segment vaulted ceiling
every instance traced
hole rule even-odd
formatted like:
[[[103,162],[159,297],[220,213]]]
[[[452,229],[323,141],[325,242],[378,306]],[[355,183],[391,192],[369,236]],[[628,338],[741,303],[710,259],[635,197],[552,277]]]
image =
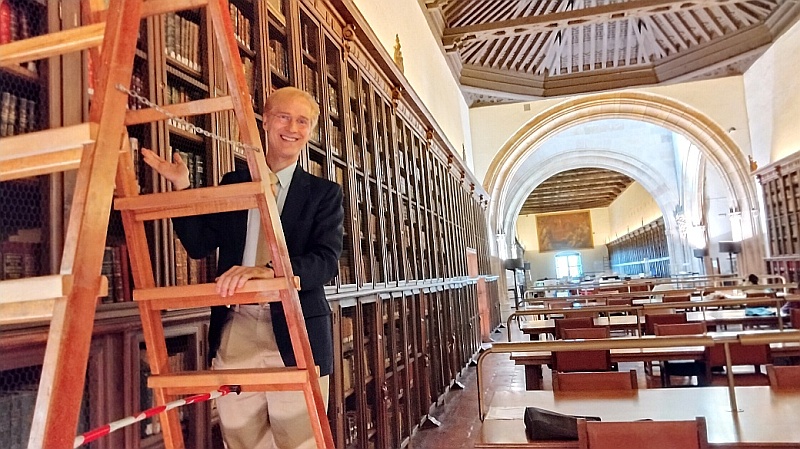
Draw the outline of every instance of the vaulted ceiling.
[[[779,35],[800,19],[800,0],[420,0],[434,35],[440,38],[449,65],[470,107],[515,102],[627,88],[665,84],[743,74]],[[521,214],[554,212],[608,206],[633,181],[623,174],[599,169],[580,169],[560,173],[538,186],[524,203]]]
[[[743,73],[752,63],[777,37],[800,17],[800,2],[791,0],[424,0],[429,21],[436,35],[440,37],[450,65],[470,105],[517,101],[726,76]]]

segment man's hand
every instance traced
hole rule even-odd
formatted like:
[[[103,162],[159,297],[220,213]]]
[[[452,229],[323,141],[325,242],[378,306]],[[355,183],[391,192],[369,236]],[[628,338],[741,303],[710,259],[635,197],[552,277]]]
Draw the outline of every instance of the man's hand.
[[[175,190],[183,190],[190,187],[189,176],[189,171],[186,164],[177,152],[173,153],[173,163],[169,162],[149,149],[143,148],[141,152],[144,162],[165,178],[172,183]]]
[[[223,297],[232,296],[239,288],[243,287],[247,280],[252,279],[269,279],[274,278],[274,271],[270,268],[260,266],[256,267],[234,266],[228,270],[216,279],[216,292]]]

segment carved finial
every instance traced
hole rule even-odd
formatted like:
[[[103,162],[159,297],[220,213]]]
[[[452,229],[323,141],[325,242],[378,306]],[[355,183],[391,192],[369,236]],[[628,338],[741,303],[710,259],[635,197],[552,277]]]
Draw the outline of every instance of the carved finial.
[[[404,66],[399,35],[400,34],[396,34],[396,37],[394,49],[394,61],[402,73],[404,71]]]
[[[346,59],[346,55],[350,52],[350,48],[351,44],[355,39],[355,24],[346,24],[343,29],[342,33],[343,53],[343,59]]]
[[[402,96],[402,94],[403,88],[400,86],[396,86],[392,88],[391,95],[392,104],[394,109],[397,109],[400,100]]]
[[[755,172],[758,168],[758,166],[757,162],[753,159],[751,155],[748,155],[749,164],[750,170],[751,172]]]

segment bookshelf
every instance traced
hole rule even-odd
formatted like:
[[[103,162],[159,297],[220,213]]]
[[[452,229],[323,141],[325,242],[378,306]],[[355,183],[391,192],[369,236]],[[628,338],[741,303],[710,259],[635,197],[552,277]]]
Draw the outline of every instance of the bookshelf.
[[[47,274],[51,274],[49,243],[50,225],[49,208],[42,208],[41,205],[50,203],[49,177],[38,177],[0,183],[0,271],[0,279],[12,279]],[[50,126],[50,116],[48,94],[51,87],[50,68],[47,59],[23,63],[7,68],[0,68],[0,138],[29,133]],[[0,44],[7,43],[44,34],[57,25],[49,20],[53,11],[45,4],[31,0],[5,1],[0,4]]]
[[[321,111],[318,129],[300,159],[304,169],[341,184],[344,192],[344,247],[337,278],[327,287],[334,320],[335,368],[331,383],[329,416],[338,448],[401,448],[421,425],[478,349],[476,281],[467,277],[465,250],[470,247],[479,253],[479,273],[488,280],[489,304],[497,305],[496,281],[489,264],[484,195],[426,110],[376,40],[358,31],[367,28],[351,5],[322,1],[313,3],[290,0],[231,0],[229,8],[257,119],[262,120],[264,100],[271,91],[288,85],[305,89],[319,100]],[[108,261],[104,265],[112,293],[99,301],[86,395],[87,425],[104,423],[141,410],[150,403],[143,382],[147,375],[137,308],[131,301],[130,275],[119,214],[112,212],[106,246]],[[151,17],[141,23],[130,89],[158,105],[170,105],[202,97],[227,96],[227,88],[204,11],[191,11]],[[58,269],[48,254],[61,252],[53,236],[60,234],[70,186],[68,173],[61,179],[47,177],[0,183],[0,207],[12,212],[0,214],[0,252],[4,260],[1,275],[28,276]],[[242,164],[241,151],[195,130],[194,125],[237,141],[239,129],[229,112],[130,126],[128,131],[141,192],[165,191],[168,186],[141,163],[140,148],[151,148],[168,158],[177,151],[190,167],[193,186],[215,185],[224,173]],[[24,128],[60,126],[85,119],[91,99],[91,72],[86,59],[52,70],[44,60],[35,63],[35,77],[29,67],[0,71],[0,92],[31,101],[39,107]],[[43,322],[0,328],[0,348],[9,361],[0,361],[0,395],[29,389],[38,382],[32,374],[40,363],[47,332]],[[214,276],[214,260],[190,260],[166,219],[146,227],[158,285],[206,282]],[[165,331],[174,363],[185,369],[205,366],[206,311],[168,313]],[[93,444],[92,449],[109,447],[161,448],[157,422],[150,421]],[[185,412],[186,447],[210,448],[215,420],[212,408],[203,406]],[[31,29],[39,32],[59,26],[58,7],[35,0],[14,0],[1,3],[39,11]],[[78,92],[60,88],[79,80],[85,88]],[[131,97],[129,109],[146,107]],[[0,414],[0,428],[12,419]],[[499,315],[494,314],[490,328],[499,324]],[[14,130],[20,129],[17,113]]]
[[[795,154],[760,169],[756,173],[756,177],[762,188],[765,211],[764,211],[767,230],[768,250],[768,255],[765,259],[767,273],[784,276],[788,282],[793,283],[800,280],[800,221],[800,159]]]

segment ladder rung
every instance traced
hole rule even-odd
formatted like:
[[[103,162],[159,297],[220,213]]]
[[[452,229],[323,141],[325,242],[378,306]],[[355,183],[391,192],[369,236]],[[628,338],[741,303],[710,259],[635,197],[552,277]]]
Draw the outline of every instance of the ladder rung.
[[[0,68],[29,61],[37,60],[94,47],[101,45],[105,30],[105,23],[98,23],[46,34],[5,44],[0,46]]]
[[[262,192],[261,182],[248,182],[222,186],[193,189],[120,198],[115,199],[114,207],[118,210],[135,212],[135,220],[143,221],[239,210],[253,209],[258,207],[256,196]]]
[[[3,294],[0,298],[0,324],[15,324],[29,322],[49,320],[52,316],[53,306],[57,298],[65,297],[70,293],[73,283],[73,275],[51,275],[44,276],[0,281],[0,290]],[[103,275],[97,297],[107,296],[108,292],[108,279]]]
[[[98,127],[97,123],[83,123],[78,125],[49,129],[0,139],[0,146],[3,150],[0,154],[0,181],[8,180],[75,169],[79,165],[84,145],[93,143]]]
[[[225,96],[199,100],[183,103],[161,106],[159,107],[175,116],[184,117],[207,114],[216,112],[225,111],[233,109],[233,104],[230,96]],[[167,120],[168,118],[165,114],[152,108],[144,108],[146,109],[131,110],[126,113],[125,125],[130,126],[145,123],[149,123],[162,120]]]
[[[272,279],[254,279],[247,281],[243,287],[233,296],[223,297],[216,293],[215,284],[211,283],[181,286],[161,287],[134,290],[133,297],[136,302],[148,302],[151,310],[181,309],[238,304],[261,303],[280,301],[279,291],[288,287],[285,278],[274,278]],[[294,289],[300,289],[300,278],[295,276],[293,280]]]
[[[272,368],[199,371],[160,375],[153,375],[148,378],[148,387],[155,389],[163,388],[168,395],[182,395],[202,393],[212,391],[224,385],[240,385],[243,392],[270,391],[283,391],[302,390],[309,380],[308,371],[294,367]]]

